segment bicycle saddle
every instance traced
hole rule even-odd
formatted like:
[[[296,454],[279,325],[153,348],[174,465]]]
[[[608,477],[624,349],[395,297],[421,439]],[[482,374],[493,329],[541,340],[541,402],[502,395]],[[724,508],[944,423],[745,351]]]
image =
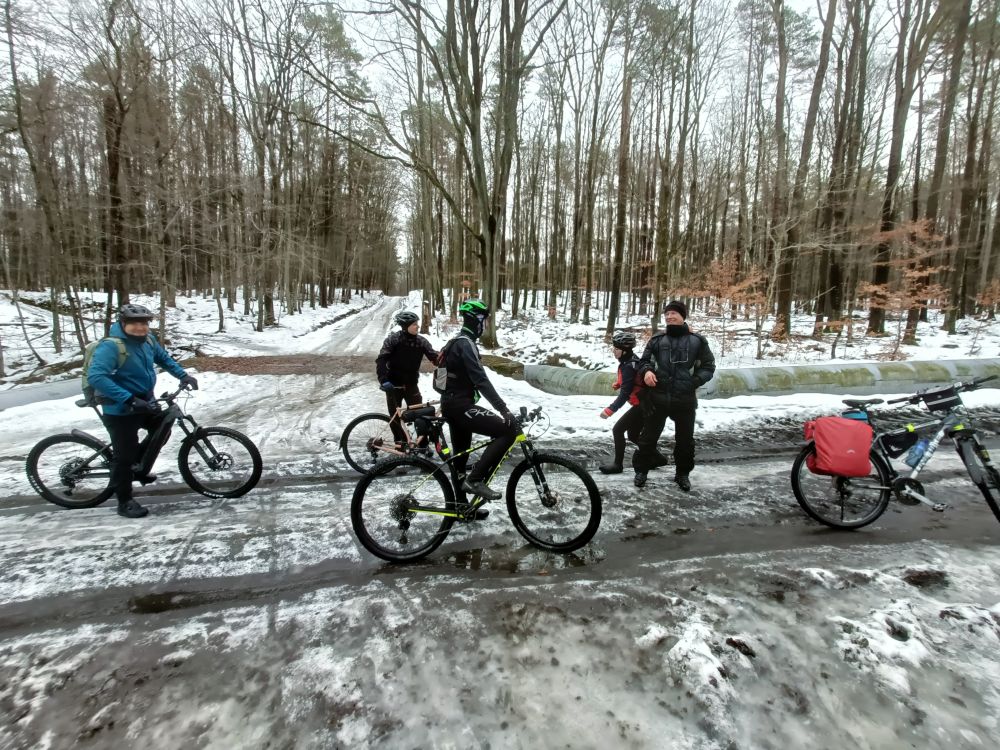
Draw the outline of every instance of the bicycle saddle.
[[[402,420],[409,423],[420,417],[426,417],[433,416],[436,410],[434,406],[429,406],[418,409],[404,411],[402,414]]]
[[[884,403],[884,400],[880,398],[875,398],[871,399],[842,399],[843,403],[852,408],[860,409],[867,406],[880,404]]]

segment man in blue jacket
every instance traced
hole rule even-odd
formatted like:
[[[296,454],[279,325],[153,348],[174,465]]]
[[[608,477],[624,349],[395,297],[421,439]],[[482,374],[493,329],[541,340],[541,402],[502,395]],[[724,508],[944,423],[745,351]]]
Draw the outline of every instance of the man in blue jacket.
[[[124,341],[127,356],[119,367],[120,351],[115,341],[105,339],[94,349],[88,372],[88,379],[103,406],[103,421],[110,435],[114,455],[111,481],[117,497],[119,515],[129,518],[139,518],[148,514],[148,510],[137,503],[132,496],[133,478],[144,484],[155,481],[155,475],[133,477],[133,467],[163,418],[155,398],[156,364],[179,379],[181,385],[196,390],[198,386],[196,379],[188,374],[164,349],[148,331],[154,315],[147,307],[127,303],[121,307],[118,322],[110,329],[110,337]],[[141,445],[137,434],[141,428],[148,432]]]

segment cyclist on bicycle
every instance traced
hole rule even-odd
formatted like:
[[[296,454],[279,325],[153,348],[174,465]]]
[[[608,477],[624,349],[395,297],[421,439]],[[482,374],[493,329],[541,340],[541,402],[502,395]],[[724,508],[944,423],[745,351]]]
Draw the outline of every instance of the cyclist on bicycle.
[[[385,340],[376,360],[376,373],[381,389],[385,392],[389,417],[393,417],[404,401],[408,407],[423,402],[418,386],[419,370],[422,359],[426,357],[432,364],[437,362],[438,353],[426,338],[417,334],[419,317],[411,311],[400,311],[394,319],[401,329],[390,334]],[[398,447],[403,448],[407,442],[405,433],[397,420],[391,420],[390,427]]]
[[[441,400],[442,415],[448,423],[455,453],[460,454],[471,446],[473,433],[486,435],[493,438],[478,461],[468,473],[462,485],[464,492],[490,500],[496,500],[503,496],[485,483],[521,431],[517,421],[491,383],[481,362],[476,340],[482,335],[490,310],[487,304],[476,298],[461,303],[458,310],[463,319],[463,326],[459,335],[446,344],[442,351],[442,363],[447,371],[447,385]],[[498,410],[499,414],[476,405],[481,393]],[[468,456],[459,456],[456,460],[456,470],[461,473],[465,471]]]
[[[120,308],[118,322],[112,326],[109,338],[102,341],[94,350],[88,370],[88,379],[103,406],[102,420],[110,436],[113,452],[111,479],[117,499],[117,514],[129,518],[140,518],[149,512],[132,498],[133,479],[145,485],[156,480],[155,475],[133,476],[133,466],[148,446],[149,438],[159,426],[162,418],[154,392],[157,364],[179,379],[181,385],[194,390],[198,388],[197,380],[191,376],[170,356],[148,330],[154,315],[149,309],[141,305],[125,304]],[[126,357],[119,367],[119,345],[113,339],[124,341]],[[140,445],[138,433],[141,428],[147,431],[147,436]]]

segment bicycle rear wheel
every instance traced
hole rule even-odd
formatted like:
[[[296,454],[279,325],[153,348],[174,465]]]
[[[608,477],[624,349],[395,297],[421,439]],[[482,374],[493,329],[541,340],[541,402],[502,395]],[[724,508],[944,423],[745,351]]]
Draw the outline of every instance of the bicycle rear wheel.
[[[238,431],[222,427],[200,428],[182,442],[178,455],[178,464],[180,472],[186,483],[198,493],[211,498],[234,498],[244,495],[256,486],[262,474],[262,458],[256,446],[249,438]]]
[[[532,544],[546,550],[565,553],[578,549],[590,541],[598,529],[602,514],[601,494],[592,478],[583,467],[571,460],[551,454],[536,453],[514,467],[507,485],[507,508],[512,521],[518,532]]]
[[[101,504],[113,494],[114,489],[111,484],[112,447],[99,440],[71,434],[61,434],[45,438],[33,447],[28,455],[25,466],[29,483],[38,494],[48,501],[66,508],[90,508]]]
[[[347,425],[341,437],[340,446],[346,460],[353,469],[364,474],[374,467],[377,461],[395,455],[382,448],[393,448],[395,441],[390,425],[390,419],[386,414],[370,413],[359,416]]]
[[[446,467],[415,457],[400,457],[381,462],[364,476],[357,484],[351,503],[351,519],[353,528],[360,543],[375,556],[391,562],[406,562],[416,560],[435,550],[444,541],[455,519],[432,512],[420,512],[413,509],[420,507],[441,511],[454,511],[456,507],[453,490],[445,474]],[[392,476],[400,468],[407,470],[405,476]]]
[[[791,484],[797,501],[804,511],[812,518],[833,528],[848,529],[860,528],[875,521],[886,509],[892,494],[889,469],[882,457],[873,450],[870,454],[870,474],[864,477],[847,477],[813,474],[808,468],[807,459],[816,452],[815,445],[810,443],[802,449],[792,465]]]

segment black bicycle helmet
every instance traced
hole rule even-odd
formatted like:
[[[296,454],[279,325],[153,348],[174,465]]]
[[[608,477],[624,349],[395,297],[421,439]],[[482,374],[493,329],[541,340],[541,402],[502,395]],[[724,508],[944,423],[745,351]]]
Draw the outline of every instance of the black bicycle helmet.
[[[419,316],[413,312],[404,310],[396,314],[395,319],[394,317],[395,322],[403,328],[407,328],[414,323],[419,322]]]
[[[631,332],[619,330],[614,333],[612,339],[613,346],[621,350],[631,350],[635,348],[637,341],[636,336]]]
[[[119,313],[119,321],[123,323],[131,321],[152,321],[155,316],[149,309],[144,306],[130,303],[121,306]]]

